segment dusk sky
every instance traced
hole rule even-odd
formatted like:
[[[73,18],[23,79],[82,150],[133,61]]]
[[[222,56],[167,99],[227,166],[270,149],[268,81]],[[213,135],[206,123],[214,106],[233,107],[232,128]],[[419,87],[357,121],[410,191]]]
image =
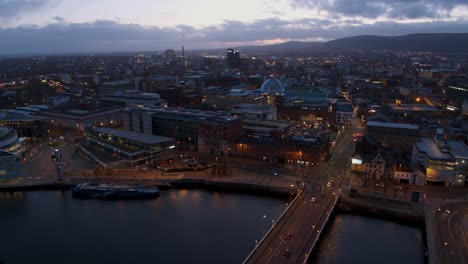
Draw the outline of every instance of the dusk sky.
[[[323,41],[343,37],[366,34],[379,35],[400,35],[414,33],[445,33],[468,32],[468,0],[274,0],[238,0],[234,1],[212,0],[81,0],[0,0],[0,54],[47,52],[83,52],[106,51],[161,50],[169,48],[180,49],[182,45],[189,49],[268,44],[292,40],[315,41]]]

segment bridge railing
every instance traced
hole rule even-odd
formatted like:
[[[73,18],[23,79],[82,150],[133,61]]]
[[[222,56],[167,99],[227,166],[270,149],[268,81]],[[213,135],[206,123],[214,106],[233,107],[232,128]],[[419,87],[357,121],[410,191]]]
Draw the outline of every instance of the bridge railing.
[[[300,195],[301,195],[303,190],[301,188],[300,190],[296,196],[293,200],[283,212],[280,216],[272,226],[263,237],[256,245],[254,248],[242,263],[242,264],[246,264],[256,251],[257,249],[261,244],[268,236],[274,228],[279,222],[283,217],[289,209],[295,202]]]
[[[335,196],[334,194],[334,201],[333,205],[330,210],[327,214],[326,218],[323,223],[320,229],[319,228],[320,232],[315,239],[310,249],[307,254],[307,256],[304,260],[303,264],[307,264],[308,259],[312,253],[316,246],[316,245],[325,226],[329,220],[331,214],[335,207],[338,200],[339,195]]]

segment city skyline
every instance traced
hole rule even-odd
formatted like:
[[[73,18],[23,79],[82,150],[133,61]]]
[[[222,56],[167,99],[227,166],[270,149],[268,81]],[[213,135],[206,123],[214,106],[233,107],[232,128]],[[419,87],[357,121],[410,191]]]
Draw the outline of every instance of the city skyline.
[[[170,48],[177,49],[184,45],[189,49],[208,48],[225,48],[231,46],[272,44],[293,40],[308,41],[324,41],[358,35],[401,35],[415,33],[463,33],[468,27],[468,4],[464,1],[412,1],[408,3],[404,1],[322,1],[279,0],[271,2],[263,1],[237,1],[235,4],[223,1],[173,1],[169,3],[158,1],[85,1],[87,2],[54,0],[12,1],[0,1],[0,37],[4,40],[0,45],[1,54],[38,53],[121,51],[141,50],[150,51]]]

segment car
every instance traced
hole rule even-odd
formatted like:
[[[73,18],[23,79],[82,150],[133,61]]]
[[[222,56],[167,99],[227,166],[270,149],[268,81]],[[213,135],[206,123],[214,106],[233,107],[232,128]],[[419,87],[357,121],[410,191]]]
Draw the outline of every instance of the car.
[[[327,187],[331,187],[331,183],[329,181],[327,184]]]
[[[290,234],[288,234],[284,236],[284,240],[290,240],[292,237],[292,235]]]
[[[378,187],[384,188],[386,186],[382,183],[376,183],[375,186]]]
[[[313,196],[310,201],[313,202],[317,201],[316,200],[315,196],[314,198]]]
[[[284,257],[285,255],[287,258],[290,254],[290,250],[288,249],[286,249],[283,254]]]
[[[450,214],[451,212],[451,210],[447,210],[449,209],[445,210],[445,213]]]
[[[404,188],[402,186],[396,185],[392,187],[397,190],[401,190]]]

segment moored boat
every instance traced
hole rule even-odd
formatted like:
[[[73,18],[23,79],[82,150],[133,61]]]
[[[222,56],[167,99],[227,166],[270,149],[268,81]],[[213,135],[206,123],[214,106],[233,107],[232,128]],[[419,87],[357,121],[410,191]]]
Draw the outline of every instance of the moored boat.
[[[123,185],[105,184],[99,184],[83,183],[79,184],[72,189],[72,193],[74,197],[90,198],[113,199],[144,198],[154,198],[159,196],[159,189],[156,187]]]

